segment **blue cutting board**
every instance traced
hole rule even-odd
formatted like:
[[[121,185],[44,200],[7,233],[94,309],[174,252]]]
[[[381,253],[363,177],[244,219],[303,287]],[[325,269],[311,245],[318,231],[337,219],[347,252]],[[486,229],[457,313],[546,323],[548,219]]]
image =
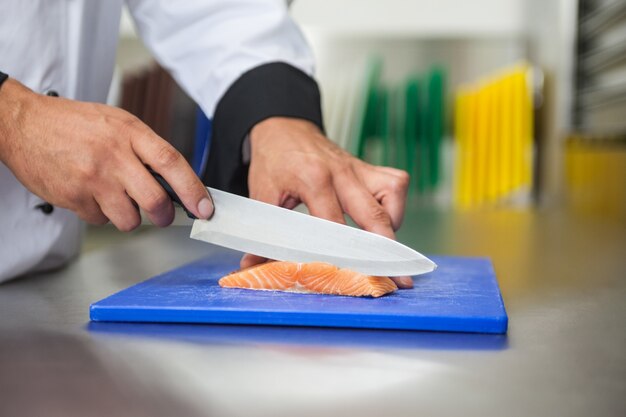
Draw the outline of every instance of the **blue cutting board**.
[[[90,314],[91,321],[126,322],[201,323],[309,326],[492,333],[506,334],[508,319],[491,262],[485,258],[431,256],[439,266],[434,272],[414,277],[415,288],[408,290],[401,290],[379,298],[365,298],[220,288],[217,282],[220,277],[237,269],[241,253],[225,250],[211,256],[180,267],[123,290],[91,305]]]

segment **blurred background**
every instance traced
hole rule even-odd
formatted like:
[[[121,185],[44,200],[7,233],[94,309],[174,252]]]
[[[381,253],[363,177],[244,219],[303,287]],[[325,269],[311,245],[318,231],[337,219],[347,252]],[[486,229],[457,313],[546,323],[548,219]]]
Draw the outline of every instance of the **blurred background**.
[[[480,210],[517,207],[567,205],[580,212],[626,217],[626,3],[622,0],[441,0],[435,2],[423,0],[297,0],[290,4],[292,16],[299,23],[317,58],[317,78],[321,87],[327,136],[354,154],[370,162],[405,169],[412,174],[409,204],[455,210]],[[126,11],[122,18],[116,71],[109,101],[136,114],[183,153],[198,171],[210,142],[210,121],[154,60],[139,38]]]

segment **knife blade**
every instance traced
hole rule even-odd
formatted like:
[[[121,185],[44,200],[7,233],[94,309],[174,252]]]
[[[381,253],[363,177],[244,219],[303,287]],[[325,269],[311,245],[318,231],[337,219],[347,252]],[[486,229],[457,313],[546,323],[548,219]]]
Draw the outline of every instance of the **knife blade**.
[[[368,275],[391,276],[415,275],[433,271],[436,266],[432,261],[410,248],[394,240],[362,230],[239,196],[208,187],[215,206],[215,212],[211,220],[195,220],[190,234],[191,238],[276,260],[299,262],[326,262],[342,268],[349,268]]]
[[[276,260],[298,262],[326,262],[341,268],[348,268],[368,275],[387,276],[417,275],[433,271],[436,267],[435,263],[420,253],[394,240],[356,228],[312,216],[207,187],[213,201],[215,209],[214,214],[210,220],[194,220],[190,235],[191,238],[228,248]],[[152,173],[174,201],[182,205],[178,197],[166,181],[156,173]],[[188,217],[195,218],[192,214],[187,211]]]

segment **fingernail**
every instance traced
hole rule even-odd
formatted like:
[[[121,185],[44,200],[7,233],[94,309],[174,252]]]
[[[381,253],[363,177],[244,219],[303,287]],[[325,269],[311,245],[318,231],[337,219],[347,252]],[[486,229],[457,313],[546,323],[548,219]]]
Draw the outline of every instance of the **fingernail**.
[[[214,211],[214,207],[210,199],[205,197],[199,202],[198,206],[198,210],[200,215],[202,219],[210,219],[212,216]]]

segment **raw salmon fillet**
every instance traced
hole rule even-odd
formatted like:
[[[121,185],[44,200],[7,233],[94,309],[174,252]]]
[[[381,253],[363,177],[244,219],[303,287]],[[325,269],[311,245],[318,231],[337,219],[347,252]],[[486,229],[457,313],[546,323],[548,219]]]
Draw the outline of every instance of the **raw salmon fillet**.
[[[378,297],[397,290],[396,284],[389,277],[377,277],[365,275],[348,269],[340,269],[330,264],[318,262],[308,263],[301,263],[274,261],[254,266],[229,274],[220,279],[218,283],[221,287],[308,293],[330,294],[352,296],[365,296]]]

